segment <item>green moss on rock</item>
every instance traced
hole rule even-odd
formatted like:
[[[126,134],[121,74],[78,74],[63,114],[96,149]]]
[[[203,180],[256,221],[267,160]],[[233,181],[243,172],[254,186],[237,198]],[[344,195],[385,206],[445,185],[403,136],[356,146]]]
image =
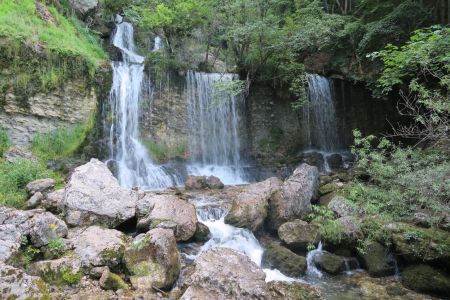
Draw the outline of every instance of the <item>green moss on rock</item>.
[[[428,265],[424,264],[420,264],[418,265],[413,265],[405,268],[401,273],[401,280],[403,285],[408,288],[419,292],[432,294],[446,296],[450,295],[450,277],[442,272]]]

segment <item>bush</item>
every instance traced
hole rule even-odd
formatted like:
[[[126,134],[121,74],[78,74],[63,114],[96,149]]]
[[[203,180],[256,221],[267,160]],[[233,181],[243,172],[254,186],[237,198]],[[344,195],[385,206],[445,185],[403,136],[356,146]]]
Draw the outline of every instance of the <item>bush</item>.
[[[46,169],[41,163],[29,160],[19,160],[12,163],[0,161],[0,205],[10,206],[19,208],[23,207],[27,198],[27,194],[24,187],[30,182],[37,179],[47,178],[51,177],[60,182],[60,178],[54,173]]]
[[[1,128],[0,129],[0,157],[2,157],[4,153],[9,147],[10,145],[9,138],[5,130]]]
[[[51,160],[64,158],[73,156],[76,152],[83,144],[92,126],[90,120],[87,124],[82,124],[70,127],[59,128],[45,133],[36,134],[32,141],[32,150],[35,155],[44,160]]]

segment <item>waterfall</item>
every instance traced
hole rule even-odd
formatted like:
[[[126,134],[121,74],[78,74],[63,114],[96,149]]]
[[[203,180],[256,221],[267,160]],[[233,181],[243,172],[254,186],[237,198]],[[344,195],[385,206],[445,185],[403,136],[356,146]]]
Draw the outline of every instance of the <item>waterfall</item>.
[[[162,49],[163,49],[163,43],[161,38],[157,35],[156,35],[154,39],[154,44],[153,51],[158,51]]]
[[[139,102],[141,94],[144,75],[144,57],[140,56],[134,52],[133,28],[131,24],[123,21],[119,15],[116,19],[116,29],[111,43],[121,51],[123,58],[123,62],[112,62],[113,76],[113,81],[110,96],[111,115],[112,120],[110,130],[110,150],[111,160],[115,161],[117,165],[117,173],[120,184],[126,187],[132,187],[137,186],[147,189],[158,189],[181,184],[178,176],[169,174],[165,167],[155,165],[150,158],[146,148],[139,140]]]
[[[189,174],[196,175],[213,175],[218,177],[226,184],[234,184],[245,183],[243,168],[241,164],[240,151],[239,128],[239,108],[243,102],[243,98],[241,95],[233,96],[218,92],[217,84],[228,83],[237,78],[235,74],[228,74],[208,73],[189,71],[186,78],[188,109],[189,133],[189,150],[191,157],[191,162],[187,169]]]
[[[338,124],[334,102],[333,87],[333,82],[327,78],[322,76],[311,74],[307,74],[308,88],[308,101],[305,105],[302,111],[303,116],[302,116],[304,132],[304,143],[309,149],[313,149],[328,152],[339,150],[342,148],[338,132]]]

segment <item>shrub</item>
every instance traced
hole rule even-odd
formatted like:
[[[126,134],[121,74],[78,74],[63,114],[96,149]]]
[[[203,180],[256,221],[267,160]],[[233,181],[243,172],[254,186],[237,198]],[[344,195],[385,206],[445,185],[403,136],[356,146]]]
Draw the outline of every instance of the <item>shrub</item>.
[[[0,157],[2,157],[5,151],[8,149],[10,145],[9,138],[6,132],[3,128],[0,128]]]
[[[55,258],[61,257],[64,253],[64,243],[62,239],[60,238],[51,239],[48,245],[48,249],[51,255]]]
[[[37,134],[34,137],[32,141],[32,150],[34,154],[44,160],[60,159],[61,158],[73,156],[76,152],[83,144],[92,126],[93,122],[90,120],[85,124],[81,124],[70,127],[65,127],[52,130],[48,132]]]
[[[19,160],[12,163],[0,161],[0,205],[11,206],[19,208],[23,207],[24,203],[27,198],[27,194],[24,187],[30,182],[37,179],[47,178],[50,177],[60,181],[60,178],[54,173],[45,168],[41,163],[29,160]]]

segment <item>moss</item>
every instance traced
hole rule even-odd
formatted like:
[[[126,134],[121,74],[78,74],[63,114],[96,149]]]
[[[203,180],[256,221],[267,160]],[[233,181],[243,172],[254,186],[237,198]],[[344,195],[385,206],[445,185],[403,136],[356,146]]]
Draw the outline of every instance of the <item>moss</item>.
[[[42,272],[38,275],[47,283],[59,287],[70,285],[75,285],[79,283],[82,275],[80,271],[74,272],[72,268],[65,266],[61,267],[56,270],[53,270],[49,267]]]
[[[432,294],[447,296],[450,294],[450,278],[440,271],[430,266],[423,264],[406,267],[402,272],[401,278],[402,282],[406,287],[419,292],[431,293]]]
[[[79,283],[81,279],[81,271],[74,273],[70,270],[65,270],[67,271],[63,272],[62,277],[63,281],[68,285],[74,285]]]
[[[106,278],[101,279],[102,281],[102,287],[107,290],[113,290],[115,291],[119,289],[126,290],[130,289],[129,288],[128,286],[122,278],[118,275],[114,273],[110,272],[108,272],[106,276]]]

